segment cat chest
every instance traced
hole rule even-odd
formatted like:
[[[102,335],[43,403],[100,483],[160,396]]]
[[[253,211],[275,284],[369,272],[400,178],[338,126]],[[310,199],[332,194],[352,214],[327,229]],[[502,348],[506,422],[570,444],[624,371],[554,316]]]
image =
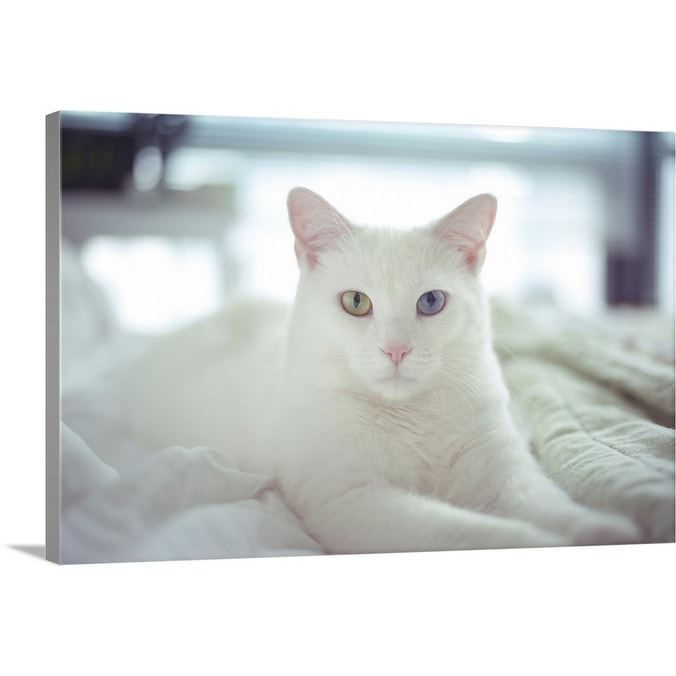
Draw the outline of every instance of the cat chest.
[[[350,460],[368,475],[383,479],[402,489],[437,495],[445,493],[454,479],[454,468],[468,446],[469,432],[466,425],[459,423],[453,428],[438,421],[431,421],[429,425],[422,425],[417,421],[395,419],[383,416],[371,420],[368,425],[362,425],[352,434]]]

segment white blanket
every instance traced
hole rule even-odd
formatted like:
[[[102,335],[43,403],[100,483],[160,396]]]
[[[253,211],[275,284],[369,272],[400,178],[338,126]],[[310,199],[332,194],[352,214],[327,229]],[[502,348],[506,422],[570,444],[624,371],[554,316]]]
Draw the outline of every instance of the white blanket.
[[[139,345],[116,330],[107,313],[104,300],[64,254],[61,449],[62,458],[61,561],[67,563],[302,555],[322,553],[321,548],[308,534],[274,488],[273,478],[241,472],[227,456],[227,449],[169,447],[152,455],[134,438],[117,399],[117,384]],[[539,320],[534,313],[497,303],[495,315],[496,343],[508,381],[543,468],[574,497],[597,508],[626,515],[642,527],[645,542],[674,541],[674,367],[594,327],[581,328],[556,315],[556,322]],[[673,337],[659,330],[653,336],[673,347]]]
[[[62,435],[64,478],[61,530],[62,562],[67,563],[226,558],[320,553],[320,548],[302,529],[297,520],[273,492],[270,478],[238,471],[223,453],[207,448],[167,448],[149,457],[134,470],[121,474],[102,462],[79,436],[63,424]]]
[[[72,250],[65,244],[62,257],[62,378],[60,450],[62,482],[60,532],[60,561],[70,563],[224,558],[318,554],[322,551],[275,492],[271,478],[237,470],[225,449],[171,447],[152,454],[135,439],[118,395],[125,370],[145,344],[120,333],[99,290],[86,278]]]
[[[667,325],[650,326],[648,335],[658,339],[656,351],[660,358],[636,348],[636,344],[645,344],[646,329],[640,329],[642,316],[637,314],[622,323],[623,331],[614,323],[605,323],[605,329],[561,316],[545,316],[496,303],[494,307],[494,325],[497,349],[502,361],[503,371],[531,440],[533,449],[547,473],[577,500],[599,509],[626,515],[641,527],[646,542],[670,542],[674,539],[674,369],[668,349],[673,349],[673,334]]]

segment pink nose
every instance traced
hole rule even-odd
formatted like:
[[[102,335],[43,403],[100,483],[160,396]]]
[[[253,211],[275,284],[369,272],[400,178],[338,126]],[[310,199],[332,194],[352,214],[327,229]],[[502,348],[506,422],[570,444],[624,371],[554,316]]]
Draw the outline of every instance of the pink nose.
[[[382,349],[385,354],[388,355],[392,362],[397,366],[400,364],[404,357],[412,349],[408,346],[389,346]]]

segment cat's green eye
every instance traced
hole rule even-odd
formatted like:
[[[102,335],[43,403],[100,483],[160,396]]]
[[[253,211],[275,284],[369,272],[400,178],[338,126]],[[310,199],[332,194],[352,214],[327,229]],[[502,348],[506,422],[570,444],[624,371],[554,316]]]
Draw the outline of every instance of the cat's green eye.
[[[364,293],[357,291],[347,291],[341,294],[341,304],[345,311],[354,316],[364,316],[370,314],[372,310],[372,304],[370,298]]]

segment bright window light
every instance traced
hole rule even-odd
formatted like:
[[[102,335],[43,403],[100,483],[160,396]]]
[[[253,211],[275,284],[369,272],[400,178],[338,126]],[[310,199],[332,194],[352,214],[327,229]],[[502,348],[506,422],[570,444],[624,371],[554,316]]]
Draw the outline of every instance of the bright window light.
[[[123,238],[101,236],[90,239],[82,251],[82,262],[87,272],[106,292],[119,323],[126,329],[134,333],[147,334],[170,330],[214,310],[220,304],[219,270],[214,248],[209,242],[155,237]]]

